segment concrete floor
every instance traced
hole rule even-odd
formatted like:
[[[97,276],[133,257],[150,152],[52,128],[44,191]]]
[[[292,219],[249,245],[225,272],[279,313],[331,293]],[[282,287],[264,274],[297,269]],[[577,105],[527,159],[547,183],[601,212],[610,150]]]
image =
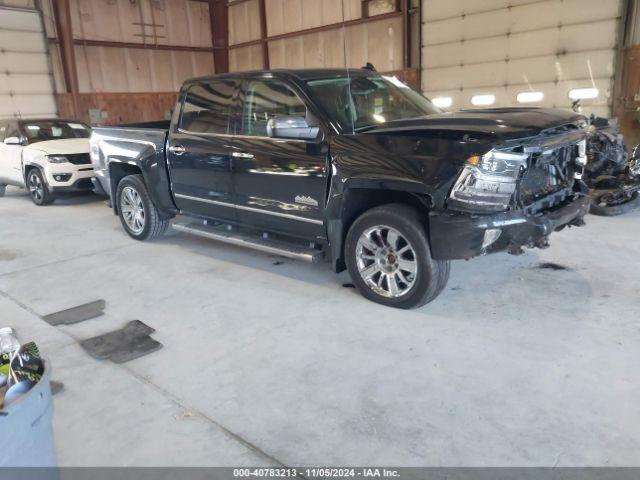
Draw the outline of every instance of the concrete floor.
[[[87,196],[61,201],[48,208],[36,208],[22,190],[10,189],[0,201],[0,324],[14,326],[23,340],[35,339],[54,366],[54,380],[64,382],[65,390],[56,396],[54,425],[60,465],[246,465],[541,466],[638,466],[640,454],[640,212],[617,218],[589,217],[587,228],[566,230],[552,236],[552,248],[518,257],[501,254],[453,264],[448,289],[433,303],[415,311],[397,311],[368,302],[342,284],[349,281],[347,274],[333,275],[327,265],[313,266],[175,233],[155,243],[138,243],[128,238],[108,208],[97,197]],[[136,318],[155,328],[164,349],[122,365],[93,360],[79,346],[76,341],[117,328]],[[73,326],[51,327],[37,317],[100,298],[107,300],[106,315]],[[567,270],[538,269],[540,262],[557,262]]]

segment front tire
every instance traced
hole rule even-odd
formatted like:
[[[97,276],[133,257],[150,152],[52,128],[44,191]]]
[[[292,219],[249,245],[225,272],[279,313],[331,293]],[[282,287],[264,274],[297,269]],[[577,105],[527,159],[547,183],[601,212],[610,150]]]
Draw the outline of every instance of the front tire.
[[[149,195],[145,184],[141,175],[131,175],[126,177],[119,183],[116,195],[116,199],[119,216],[123,227],[129,236],[139,241],[151,240],[162,236],[166,231],[170,223],[170,219],[162,217],[153,203]]]
[[[56,198],[51,193],[41,171],[37,168],[32,168],[27,175],[27,185],[26,185],[33,203],[39,206],[44,206],[52,204]]]
[[[594,215],[603,216],[617,216],[634,210],[640,207],[640,194],[636,191],[630,196],[622,200],[614,198],[614,193],[608,192],[596,195],[592,200],[590,207],[590,213]]]
[[[355,221],[349,230],[345,244],[345,254],[347,267],[354,284],[363,296],[375,302],[388,306],[406,309],[419,307],[435,299],[445,287],[449,277],[450,261],[432,259],[428,239],[420,214],[411,206],[400,204],[390,204],[374,208],[366,212]]]

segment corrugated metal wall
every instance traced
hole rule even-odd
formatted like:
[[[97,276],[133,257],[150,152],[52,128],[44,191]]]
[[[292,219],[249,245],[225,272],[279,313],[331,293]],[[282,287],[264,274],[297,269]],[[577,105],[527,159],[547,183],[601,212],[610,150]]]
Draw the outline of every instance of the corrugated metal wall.
[[[629,45],[640,45],[640,0],[630,0],[631,16],[631,23],[628,34],[627,43]]]
[[[23,10],[0,7],[0,118],[15,117],[56,116],[57,110],[54,94],[51,70],[40,12],[33,10]],[[4,4],[23,8],[34,6],[29,2],[20,2],[12,1]]]
[[[36,9],[36,0],[0,0],[0,6],[4,6],[17,8],[32,9]]]
[[[570,108],[569,90],[577,88],[598,88],[598,97],[581,101],[585,112],[594,112],[601,115],[610,115],[618,25],[622,4],[620,0],[423,0],[422,89],[428,97],[450,97],[452,101],[451,109],[473,108],[472,96],[484,94],[496,96],[494,106],[516,106],[518,93],[530,91],[543,92],[542,100],[528,105]]]

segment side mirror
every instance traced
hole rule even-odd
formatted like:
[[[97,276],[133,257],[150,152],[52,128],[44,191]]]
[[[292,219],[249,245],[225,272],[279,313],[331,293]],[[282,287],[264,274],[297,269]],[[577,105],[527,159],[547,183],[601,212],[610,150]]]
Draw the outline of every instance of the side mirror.
[[[278,138],[286,138],[312,140],[317,139],[320,131],[319,126],[310,127],[304,117],[290,116],[280,116],[269,119],[267,126],[267,133],[269,137]]]
[[[22,143],[20,139],[18,137],[12,136],[13,137],[9,137],[5,138],[4,143],[7,145],[22,145]]]

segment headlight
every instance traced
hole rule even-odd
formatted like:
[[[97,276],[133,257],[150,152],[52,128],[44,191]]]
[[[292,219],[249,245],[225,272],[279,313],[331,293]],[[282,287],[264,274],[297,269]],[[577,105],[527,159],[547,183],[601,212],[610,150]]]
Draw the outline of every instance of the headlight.
[[[57,164],[66,163],[68,162],[68,158],[65,156],[51,155],[46,157],[48,162],[51,163]]]
[[[457,205],[465,209],[493,211],[506,210],[511,202],[511,198],[516,188],[516,183],[522,169],[526,167],[526,162],[528,158],[528,154],[496,150],[492,150],[481,157],[473,156],[468,159],[451,192],[449,202],[453,208]]]
[[[93,164],[98,164],[100,157],[99,146],[97,142],[91,141],[90,144],[90,158]]]

